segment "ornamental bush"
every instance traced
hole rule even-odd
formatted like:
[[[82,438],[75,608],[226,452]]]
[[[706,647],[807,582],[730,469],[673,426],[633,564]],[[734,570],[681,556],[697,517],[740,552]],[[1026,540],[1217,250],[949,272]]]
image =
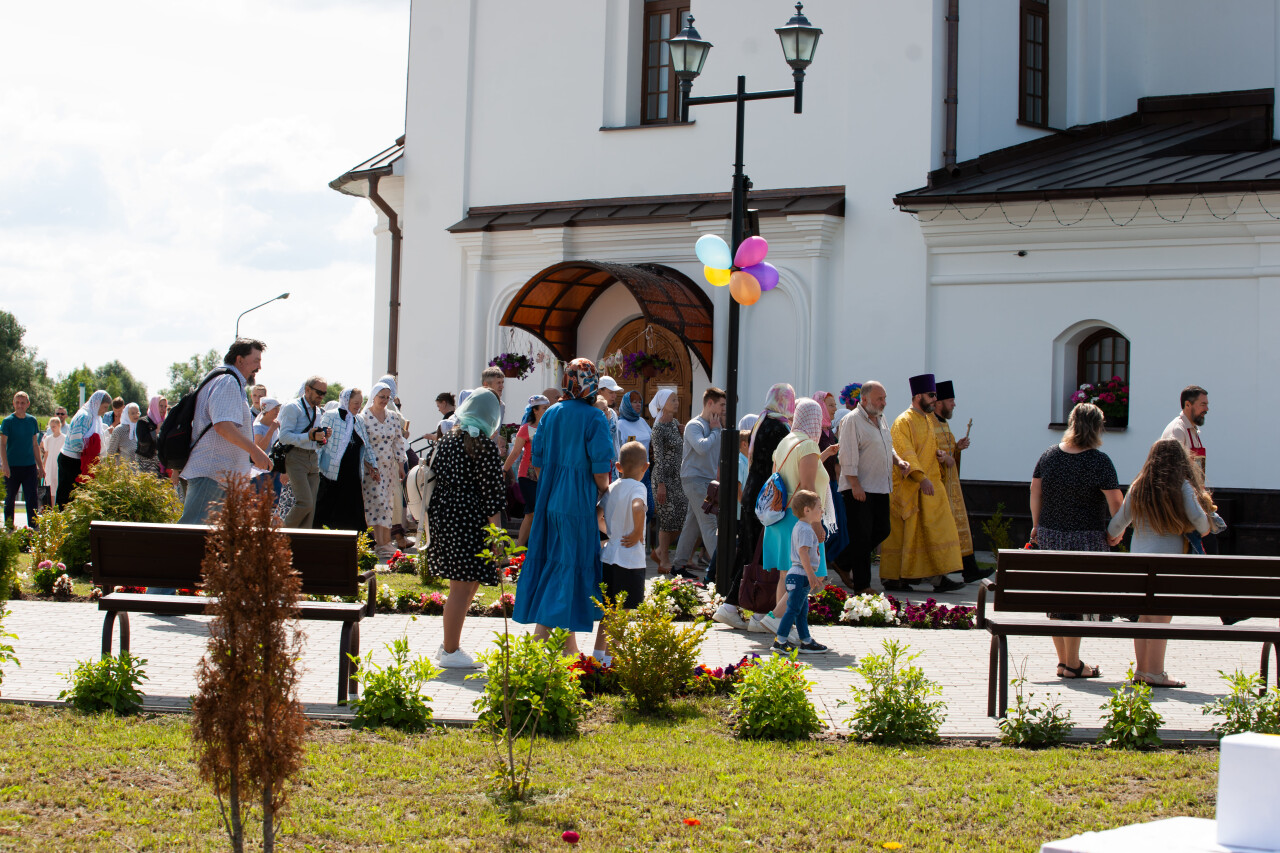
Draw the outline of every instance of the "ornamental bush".
[[[48,596],[52,594],[58,578],[65,574],[65,566],[61,563],[55,563],[45,559],[37,565],[33,575],[33,585],[40,594]]]
[[[123,652],[117,657],[107,657],[100,660],[79,662],[74,670],[63,677],[70,683],[69,689],[62,691],[58,698],[65,701],[72,707],[84,713],[98,713],[109,710],[118,715],[131,714],[140,709],[143,695],[139,688],[141,682],[147,678],[143,669],[147,661]]]
[[[801,740],[822,730],[823,726],[807,695],[812,685],[804,675],[811,667],[796,662],[797,652],[793,650],[789,657],[774,655],[761,660],[746,668],[732,699],[732,727],[740,738],[775,740]]]
[[[182,506],[169,482],[149,473],[145,473],[118,457],[107,456],[100,459],[93,469],[93,478],[78,485],[64,511],[67,521],[67,536],[61,547],[61,559],[73,573],[80,573],[90,558],[89,530],[91,522],[96,520],[159,523],[175,523],[181,515]]]
[[[887,639],[883,644],[884,655],[868,654],[853,671],[865,679],[866,687],[851,686],[853,701],[839,703],[854,705],[853,716],[845,721],[855,737],[877,743],[925,743],[937,741],[941,723],[946,720],[945,703],[932,697],[941,695],[941,686],[927,678],[921,668],[911,664],[920,654],[905,654],[910,647]]]
[[[1123,684],[1110,690],[1111,698],[1100,707],[1103,711],[1103,727],[1097,742],[1109,747],[1124,749],[1146,749],[1159,747],[1162,741],[1157,732],[1163,721],[1162,716],[1151,706],[1151,687],[1144,683],[1134,681],[1134,673],[1131,667]]]
[[[670,599],[660,595],[645,600],[634,610],[624,610],[619,602],[605,599],[601,621],[605,628],[613,658],[611,667],[617,671],[618,683],[630,702],[642,711],[649,712],[659,708],[685,688],[693,676],[701,643],[710,626],[702,621],[689,625],[675,626]]]
[[[0,611],[4,603],[11,597],[16,597],[14,591],[18,589],[19,566],[22,559],[21,555],[20,544],[16,535],[10,531],[0,528]]]
[[[569,635],[563,629],[555,629],[548,640],[542,641],[530,635],[514,637],[508,633],[499,634],[494,648],[478,654],[476,659],[484,668],[483,672],[467,676],[468,679],[485,679],[485,690],[472,706],[479,712],[478,723],[495,731],[508,728],[507,711],[504,705],[504,691],[510,702],[510,731],[515,732],[525,731],[548,735],[572,735],[577,733],[580,720],[587,706],[570,659],[560,654]]]
[[[407,637],[402,637],[385,646],[393,659],[385,667],[373,663],[371,651],[361,660],[351,655],[353,664],[358,665],[357,676],[361,688],[359,697],[349,702],[355,713],[355,727],[360,728],[390,727],[414,733],[424,732],[433,719],[433,712],[429,704],[431,697],[422,695],[421,689],[428,682],[443,672],[422,655],[409,662],[410,649]]]
[[[1280,691],[1271,690],[1261,697],[1257,693],[1267,686],[1257,673],[1247,674],[1237,669],[1231,675],[1219,670],[1219,675],[1230,686],[1230,691],[1226,696],[1220,697],[1201,710],[1206,715],[1214,714],[1223,716],[1225,720],[1213,724],[1210,729],[1219,739],[1228,735],[1250,732],[1269,734],[1280,734]]]
[[[1026,680],[1024,674],[1020,671],[1017,678],[1011,682],[1015,690],[1015,700],[1006,717],[997,722],[1002,733],[1001,742],[1007,745],[1034,748],[1053,746],[1062,743],[1075,727],[1069,711],[1063,712],[1060,703],[1033,703],[1034,693],[1028,692],[1024,695]]]

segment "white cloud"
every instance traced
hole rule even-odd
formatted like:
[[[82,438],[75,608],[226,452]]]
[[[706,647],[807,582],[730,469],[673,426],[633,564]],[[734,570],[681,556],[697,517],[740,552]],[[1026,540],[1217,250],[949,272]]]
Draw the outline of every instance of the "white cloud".
[[[283,291],[292,297],[245,316],[240,331],[268,341],[261,379],[277,394],[290,394],[307,374],[318,372],[345,384],[366,384],[382,368],[372,360],[374,214],[369,204],[331,191],[327,181],[386,146],[402,132],[408,27],[408,0],[323,4],[285,0],[205,4],[134,2],[112,4],[81,0],[59,4],[12,4],[4,11],[5,49],[0,55],[0,209],[0,306],[16,314],[54,373],[119,359],[154,391],[166,383],[168,364],[229,343],[238,313]]]

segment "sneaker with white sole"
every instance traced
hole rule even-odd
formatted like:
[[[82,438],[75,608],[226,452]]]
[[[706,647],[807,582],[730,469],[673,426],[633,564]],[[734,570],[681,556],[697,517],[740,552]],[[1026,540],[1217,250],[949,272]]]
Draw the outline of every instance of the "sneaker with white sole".
[[[797,648],[789,643],[778,642],[776,638],[770,649],[774,654],[789,655]]]
[[[717,622],[738,630],[745,630],[749,628],[748,623],[743,620],[737,608],[731,605],[726,602],[721,604],[713,614],[712,619]]]
[[[798,647],[800,652],[806,654],[818,654],[830,652],[830,648],[817,642],[811,638],[809,641],[799,644]]]
[[[760,623],[769,631],[776,635],[780,622],[780,618],[771,613],[768,613],[760,618]]]
[[[750,618],[747,625],[748,632],[771,633],[770,629],[764,625],[760,614],[753,614]]]
[[[441,667],[447,669],[463,669],[476,668],[476,662],[472,657],[460,648],[451,653],[443,651],[443,646],[441,646],[438,662]]]

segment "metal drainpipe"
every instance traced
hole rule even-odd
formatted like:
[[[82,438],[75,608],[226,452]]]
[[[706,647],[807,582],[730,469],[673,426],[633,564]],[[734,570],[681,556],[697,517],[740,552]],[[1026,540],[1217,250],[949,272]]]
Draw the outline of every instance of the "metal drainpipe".
[[[378,183],[381,177],[376,175],[369,178],[369,199],[388,217],[388,229],[392,237],[389,312],[388,353],[386,373],[393,375],[398,375],[398,335],[400,300],[400,275],[401,231],[396,213],[378,193]]]
[[[944,102],[945,108],[944,170],[954,175],[956,171],[957,155],[958,66],[958,38],[959,0],[949,0],[946,18],[947,28],[947,90]]]

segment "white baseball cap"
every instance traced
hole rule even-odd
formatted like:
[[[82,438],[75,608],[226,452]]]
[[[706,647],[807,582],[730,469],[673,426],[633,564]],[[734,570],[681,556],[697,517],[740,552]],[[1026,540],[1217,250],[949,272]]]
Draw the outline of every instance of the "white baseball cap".
[[[622,389],[612,377],[606,375],[599,377],[597,387],[616,392],[620,392]]]

